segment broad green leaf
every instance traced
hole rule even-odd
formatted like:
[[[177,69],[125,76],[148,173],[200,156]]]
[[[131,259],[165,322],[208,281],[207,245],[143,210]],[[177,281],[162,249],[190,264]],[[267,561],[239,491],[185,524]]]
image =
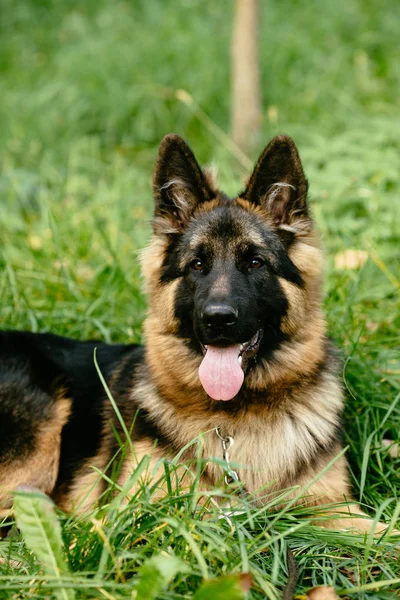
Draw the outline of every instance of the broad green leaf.
[[[69,575],[69,571],[62,552],[63,548],[60,525],[52,501],[45,495],[39,492],[31,492],[19,491],[15,493],[14,508],[17,524],[29,549],[35,554],[42,565],[46,573],[56,580],[62,580],[62,575]],[[75,600],[75,594],[73,589],[55,588],[52,593],[57,600]]]
[[[167,556],[159,555],[148,560],[141,568],[139,574],[139,580],[136,589],[136,600],[155,600],[157,596],[170,582],[178,573],[187,572],[188,568],[181,560],[174,556]]]
[[[217,579],[207,581],[198,589],[192,600],[243,600],[245,597],[251,586],[252,579],[250,573],[241,573],[239,574],[224,576]]]

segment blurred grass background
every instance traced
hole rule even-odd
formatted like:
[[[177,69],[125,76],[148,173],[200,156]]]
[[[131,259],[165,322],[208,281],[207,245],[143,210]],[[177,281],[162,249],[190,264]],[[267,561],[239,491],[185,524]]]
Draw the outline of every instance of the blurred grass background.
[[[202,163],[215,162],[219,168],[221,185],[229,194],[239,190],[246,172],[218,131],[230,132],[230,43],[233,1],[169,0],[97,1],[1,0],[0,39],[0,327],[54,332],[79,338],[94,337],[112,341],[140,341],[144,307],[137,256],[149,237],[152,208],[151,175],[158,144],[164,134],[174,131],[185,137]],[[327,255],[326,305],[330,330],[345,358],[343,377],[348,393],[346,441],[349,445],[356,497],[374,507],[393,497],[384,512],[389,519],[399,496],[399,463],[381,445],[382,437],[399,441],[400,421],[400,278],[400,118],[400,48],[399,41],[400,3],[395,0],[308,0],[262,1],[260,46],[264,113],[259,151],[275,133],[285,132],[295,137],[311,187],[312,207]],[[356,268],[347,268],[342,257],[356,256]]]

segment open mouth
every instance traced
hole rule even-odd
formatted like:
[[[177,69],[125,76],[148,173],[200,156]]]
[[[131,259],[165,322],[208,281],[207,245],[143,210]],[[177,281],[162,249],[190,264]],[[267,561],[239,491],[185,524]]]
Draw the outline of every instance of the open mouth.
[[[253,337],[247,342],[240,345],[240,351],[238,361],[244,370],[246,369],[249,361],[250,360],[255,357],[259,348],[262,336],[262,331],[260,328]]]
[[[253,337],[247,342],[240,344],[234,344],[224,347],[209,345],[202,345],[204,357],[199,369],[199,377],[203,387],[209,396],[215,400],[230,400],[236,396],[240,389],[244,380],[244,376],[250,362],[256,355],[260,345],[263,333],[262,329],[259,329]]]

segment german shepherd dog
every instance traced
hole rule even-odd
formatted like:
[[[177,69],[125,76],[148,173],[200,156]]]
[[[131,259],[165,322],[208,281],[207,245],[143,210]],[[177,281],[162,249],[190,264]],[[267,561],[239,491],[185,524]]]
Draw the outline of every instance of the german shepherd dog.
[[[93,466],[104,472],[119,448],[120,425],[93,362],[95,347],[98,366],[131,434],[134,452],[128,451],[116,480],[123,485],[144,455],[150,455],[149,474],[164,457],[172,457],[187,446],[182,458],[194,457],[190,441],[203,434],[203,457],[222,457],[221,441],[215,430],[235,440],[230,459],[239,465],[237,474],[249,494],[261,503],[264,495],[298,486],[307,486],[307,503],[326,506],[351,498],[345,457],[340,455],[343,397],[334,350],[327,337],[325,320],[321,308],[322,257],[307,200],[308,185],[294,141],[284,135],[274,138],[262,153],[243,192],[233,199],[218,190],[209,173],[201,169],[188,145],[173,133],[162,140],[153,177],[155,205],[152,239],[142,258],[149,307],[144,326],[146,346],[76,341],[48,334],[7,331],[0,333],[0,478],[2,511],[12,507],[12,490],[22,485],[35,487],[50,495],[63,510],[89,510],[107,487]],[[327,526],[355,527],[367,531],[372,524],[353,503],[348,509],[354,517],[333,512]],[[221,481],[221,466],[210,460],[202,473],[202,484],[205,488]]]

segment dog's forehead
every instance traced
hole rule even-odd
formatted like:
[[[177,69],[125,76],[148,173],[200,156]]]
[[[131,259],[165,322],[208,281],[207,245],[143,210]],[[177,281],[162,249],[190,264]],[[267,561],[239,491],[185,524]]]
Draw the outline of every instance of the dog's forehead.
[[[195,250],[200,246],[206,246],[210,248],[229,250],[234,251],[238,246],[249,245],[253,245],[258,246],[265,245],[269,232],[267,225],[250,213],[240,208],[233,206],[217,207],[209,212],[199,213],[192,221],[189,226],[185,236],[185,245],[191,249]]]

